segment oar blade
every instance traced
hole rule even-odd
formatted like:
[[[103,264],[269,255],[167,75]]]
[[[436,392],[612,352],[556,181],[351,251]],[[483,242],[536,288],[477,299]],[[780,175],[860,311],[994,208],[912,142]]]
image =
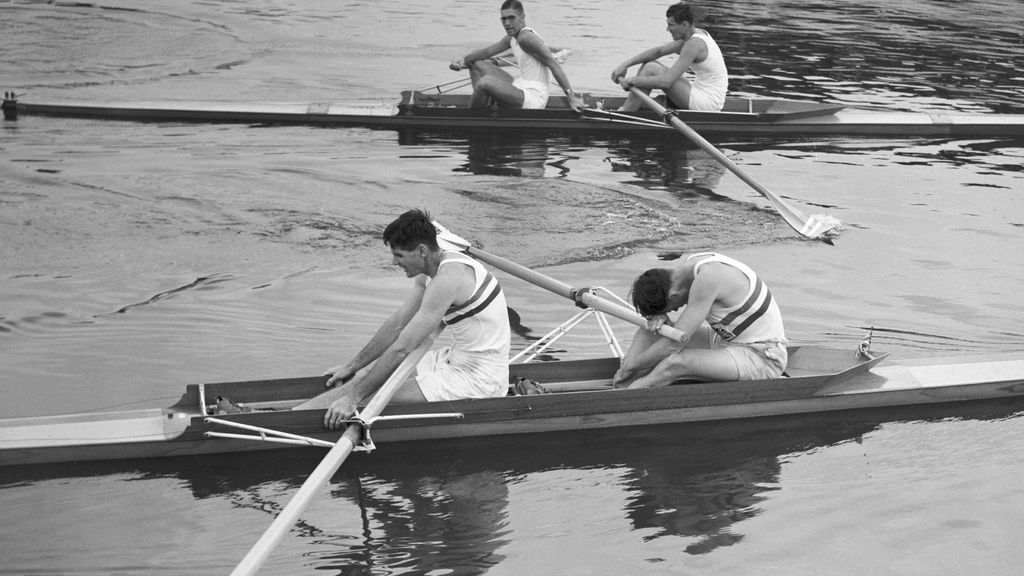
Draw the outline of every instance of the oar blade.
[[[435,220],[432,222],[437,232],[437,240],[442,249],[452,251],[461,252],[466,250],[472,245],[469,241],[457,235]]]
[[[787,203],[780,197],[770,191],[746,173],[726,156],[690,127],[643,91],[634,87],[629,90],[650,108],[662,115],[679,131],[768,200],[773,207],[793,229],[806,238],[821,240],[831,244],[839,229],[839,221],[831,216],[816,215],[808,219],[797,209]]]

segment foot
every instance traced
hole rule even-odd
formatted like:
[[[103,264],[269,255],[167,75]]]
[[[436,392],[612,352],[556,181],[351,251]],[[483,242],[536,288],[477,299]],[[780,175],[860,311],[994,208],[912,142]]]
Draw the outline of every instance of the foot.
[[[228,398],[217,396],[216,401],[217,399],[218,414],[230,414],[247,413],[252,412],[252,409],[239,404]]]

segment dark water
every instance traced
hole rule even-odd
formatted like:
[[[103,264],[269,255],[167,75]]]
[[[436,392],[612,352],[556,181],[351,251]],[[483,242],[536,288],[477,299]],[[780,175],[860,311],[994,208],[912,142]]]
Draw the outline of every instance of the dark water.
[[[0,128],[0,417],[169,404],[188,383],[317,373],[357,351],[407,288],[377,238],[382,226],[407,207],[425,206],[452,229],[485,248],[575,285],[604,285],[622,295],[636,273],[683,252],[715,248],[755,265],[781,302],[792,341],[852,347],[874,326],[876,348],[914,356],[1021,350],[1024,143],[1000,139],[817,139],[720,142],[727,155],[763,184],[807,212],[831,213],[846,224],[836,247],[797,240],[760,197],[705,155],[670,136],[652,139],[579,138],[567,135],[410,134],[359,129],[119,123],[23,117]],[[345,466],[262,573],[417,574],[722,574],[1016,574],[1021,561],[1021,421],[1013,404],[965,410],[881,413],[837,421],[777,421],[749,427],[691,427],[408,448],[384,447]],[[151,2],[145,4],[0,2],[2,85],[40,98],[389,102],[398,91],[449,81],[448,60],[500,36],[496,6],[482,10],[479,3]],[[732,92],[852,103],[894,109],[1024,113],[1020,2],[706,2],[710,29],[728,54]],[[298,454],[0,471],[0,574],[221,574],[229,572],[298,487],[321,454]],[[625,57],[666,38],[662,3],[529,3],[528,20],[552,44],[574,49],[565,67],[576,88],[611,94],[608,72]],[[501,277],[522,325],[512,343],[519,349],[572,315],[574,308],[513,278]],[[573,333],[552,355],[573,359],[607,354],[597,330]]]

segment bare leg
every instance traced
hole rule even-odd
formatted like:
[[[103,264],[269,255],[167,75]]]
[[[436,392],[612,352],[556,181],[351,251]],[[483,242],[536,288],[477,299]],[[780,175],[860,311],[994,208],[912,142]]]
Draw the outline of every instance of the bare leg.
[[[704,381],[730,381],[739,379],[739,373],[735,361],[730,353],[723,349],[685,349],[667,357],[645,376],[638,379],[631,384],[629,388],[658,387],[668,385],[677,380],[684,379],[692,379]]]
[[[470,66],[470,74],[474,89],[470,102],[470,108],[480,108],[485,107],[494,102],[502,106],[513,108],[522,108],[525,97],[523,91],[513,85],[514,77],[499,67],[488,61],[477,61]]]
[[[622,361],[620,368],[613,378],[613,385],[617,387],[624,386],[639,377],[645,375],[669,355],[677,351],[679,344],[642,328],[637,330],[630,347]]]
[[[672,84],[666,92],[673,102],[678,106],[685,108],[688,106],[691,86],[688,80],[681,77]],[[668,68],[657,62],[648,62],[643,65],[638,73],[638,77],[644,77],[660,75],[668,71]],[[629,112],[638,110],[642,107],[643,103],[640,98],[630,92],[623,104],[619,110]],[[649,95],[652,89],[647,88],[638,88]]]

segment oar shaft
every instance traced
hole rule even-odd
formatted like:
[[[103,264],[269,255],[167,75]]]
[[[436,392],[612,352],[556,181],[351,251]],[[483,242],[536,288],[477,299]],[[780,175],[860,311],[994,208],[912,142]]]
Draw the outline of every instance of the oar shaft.
[[[566,298],[574,300],[575,292],[570,285],[535,271],[531,269],[501,257],[472,246],[468,246],[464,249],[468,254],[481,261],[526,281]],[[600,297],[594,294],[586,293],[579,296],[582,303],[590,307],[641,327],[647,328],[647,321],[634,311],[609,300]],[[657,333],[667,338],[677,341],[681,341],[684,335],[681,331],[670,326],[662,325]]]
[[[827,233],[838,225],[838,221],[830,218],[818,216],[808,219],[805,215],[773,193],[747,174],[726,156],[675,115],[666,114],[666,109],[647,94],[633,86],[630,92],[641,99],[646,105],[667,118],[673,126],[767,199],[784,220],[789,225],[802,236],[819,239],[831,244]]]
[[[747,174],[730,159],[694,130],[675,116],[668,116],[669,122],[702,149],[724,165],[746,183],[763,195],[771,195],[770,191]],[[662,106],[648,94],[633,86],[630,91],[642,100],[646,105],[660,114],[664,115],[667,109]]]
[[[362,436],[361,426],[349,426],[339,440],[320,463],[281,512],[233,571],[231,576],[246,576],[255,574],[263,565],[287,533],[292,529],[299,517],[308,507],[315,495],[319,493],[349,455]],[[438,333],[436,331],[411,354],[405,358],[359,414],[364,420],[378,416],[415,368],[417,364],[433,343]]]

